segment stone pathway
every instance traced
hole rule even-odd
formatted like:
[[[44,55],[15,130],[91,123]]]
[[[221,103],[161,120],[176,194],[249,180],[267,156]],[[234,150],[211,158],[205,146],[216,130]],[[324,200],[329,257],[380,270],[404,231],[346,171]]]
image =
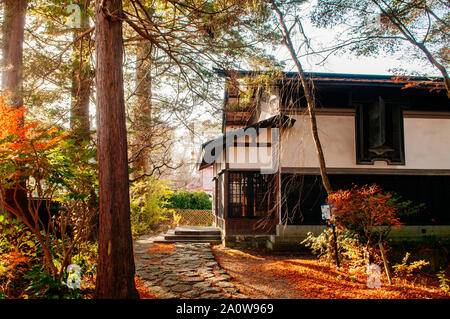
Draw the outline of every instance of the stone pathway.
[[[171,254],[164,254],[150,253],[148,248],[153,246],[156,236],[144,236],[135,241],[134,245],[136,269],[136,273],[145,284],[151,292],[161,299],[178,298],[197,299],[195,298],[206,299],[247,298],[249,297],[241,293],[230,280],[231,278],[220,266],[215,260],[210,243],[174,243],[175,247]]]

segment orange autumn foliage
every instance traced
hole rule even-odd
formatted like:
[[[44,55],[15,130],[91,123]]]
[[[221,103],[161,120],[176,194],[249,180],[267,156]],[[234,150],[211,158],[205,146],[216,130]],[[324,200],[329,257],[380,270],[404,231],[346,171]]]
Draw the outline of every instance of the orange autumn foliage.
[[[157,299],[157,296],[149,291],[145,284],[139,277],[135,277],[135,285],[140,297],[140,299]]]
[[[6,95],[0,95],[0,164],[10,161],[22,162],[32,160],[40,150],[45,150],[57,144],[65,136],[57,134],[59,130],[55,127],[45,130],[36,128],[40,122],[36,121],[28,123],[24,123],[24,115],[27,110],[25,107],[15,108],[11,108],[8,103]]]
[[[332,221],[336,226],[347,229],[356,233],[361,236],[366,240],[375,239],[373,236],[383,236],[392,228],[399,228],[402,224],[397,214],[397,206],[391,202],[392,196],[388,193],[383,193],[381,189],[378,185],[374,184],[360,187],[355,186],[348,190],[340,190],[328,196],[327,203],[332,206]],[[385,226],[384,230],[379,229],[380,226]]]
[[[174,244],[166,244],[156,243],[151,247],[147,249],[151,252],[149,253],[167,254],[171,254],[174,249]]]
[[[12,249],[11,251],[2,255],[2,259],[0,263],[0,276],[4,275],[8,278],[12,279],[15,275],[14,270],[17,270],[19,265],[22,263],[28,263],[29,259],[28,257],[24,256],[24,254],[16,249]]]

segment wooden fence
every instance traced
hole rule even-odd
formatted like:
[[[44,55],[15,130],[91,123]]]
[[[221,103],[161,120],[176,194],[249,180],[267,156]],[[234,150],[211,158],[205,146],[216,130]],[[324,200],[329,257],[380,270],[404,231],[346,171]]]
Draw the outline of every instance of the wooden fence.
[[[213,217],[212,210],[204,210],[182,209],[174,209],[172,213],[169,213],[169,217],[173,223],[179,226],[211,226],[213,221]]]

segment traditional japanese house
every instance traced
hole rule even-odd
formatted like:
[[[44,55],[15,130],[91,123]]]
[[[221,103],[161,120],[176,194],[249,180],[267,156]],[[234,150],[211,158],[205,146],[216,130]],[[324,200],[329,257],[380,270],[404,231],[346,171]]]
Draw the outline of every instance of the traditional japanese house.
[[[417,205],[424,204],[419,213],[401,218],[407,225],[391,233],[395,238],[415,238],[433,236],[450,239],[450,210],[448,202],[450,195],[450,103],[441,78],[413,78],[386,76],[324,73],[307,73],[308,78],[315,87],[317,125],[329,176],[333,189],[347,189],[353,185],[378,184],[381,188]],[[214,183],[213,208],[215,225],[221,228],[223,240],[229,245],[239,242],[275,247],[298,242],[310,231],[318,233],[326,226],[322,220],[320,206],[325,202],[326,194],[321,182],[318,161],[302,87],[297,73],[284,73],[274,80],[265,83],[256,79],[263,73],[217,71],[225,79],[222,136],[203,144],[199,168],[213,167]]]

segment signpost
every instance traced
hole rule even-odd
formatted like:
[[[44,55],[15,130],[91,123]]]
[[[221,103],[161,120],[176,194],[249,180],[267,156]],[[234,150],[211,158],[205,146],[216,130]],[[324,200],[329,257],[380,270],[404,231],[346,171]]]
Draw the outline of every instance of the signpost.
[[[323,204],[325,205],[321,205],[322,217],[322,219],[326,221],[328,226],[328,227],[332,227],[334,242],[335,256],[337,267],[340,268],[339,256],[338,255],[337,234],[336,236],[335,226],[331,220],[332,220],[332,206],[327,204]]]

